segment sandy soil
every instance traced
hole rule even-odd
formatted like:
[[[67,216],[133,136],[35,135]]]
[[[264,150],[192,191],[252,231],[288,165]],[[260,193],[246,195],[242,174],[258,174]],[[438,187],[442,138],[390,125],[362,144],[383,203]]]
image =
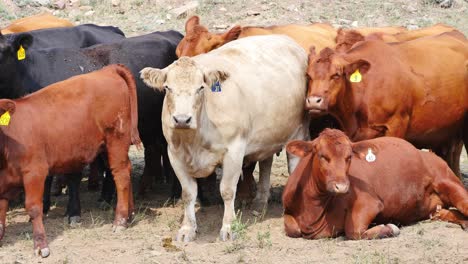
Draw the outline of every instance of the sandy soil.
[[[128,230],[116,234],[111,232],[113,210],[100,210],[97,201],[99,194],[86,191],[86,183],[82,187],[82,225],[72,228],[63,219],[67,200],[65,195],[53,199],[55,203],[51,211],[44,221],[52,255],[46,259],[39,259],[33,255],[32,229],[22,205],[11,209],[7,217],[7,231],[0,247],[0,263],[243,263],[468,263],[468,233],[453,224],[426,221],[402,228],[400,236],[396,238],[371,241],[347,241],[342,238],[310,241],[301,239],[292,239],[284,236],[280,198],[281,192],[288,176],[284,154],[274,160],[272,175],[272,199],[267,214],[255,217],[249,209],[241,209],[242,217],[236,224],[238,230],[242,235],[235,242],[219,242],[217,238],[223,211],[222,205],[199,207],[197,211],[199,231],[197,240],[188,244],[172,242],[171,238],[176,234],[183,212],[180,204],[173,204],[167,199],[168,185],[155,186],[147,197],[136,201],[137,213],[134,221]],[[424,1],[405,1],[401,0],[385,1],[360,0],[350,1],[242,1],[218,0],[214,1],[201,1],[201,5],[197,12],[210,28],[221,25],[229,26],[234,23],[264,25],[297,22],[328,21],[336,25],[350,26],[350,21],[358,21],[358,26],[411,25],[424,26],[439,22],[451,24],[468,34],[468,3],[458,0],[452,9],[442,9],[436,6],[423,4]],[[167,18],[167,10],[181,5],[184,1],[170,0],[138,0],[122,1],[118,7],[112,7],[110,0],[98,1],[89,0],[80,2],[93,8],[95,14],[85,15],[88,9],[70,8],[56,12],[59,16],[67,17],[78,23],[92,22],[119,26],[129,35],[135,35],[156,30],[175,29],[183,31],[184,19]],[[13,1],[5,0],[0,3],[0,25],[6,25],[8,20],[39,12],[48,8],[34,6],[30,0]],[[142,153],[132,149],[130,153],[133,163],[133,178],[135,187],[144,167]],[[464,151],[461,164],[463,172],[468,175],[468,161]],[[260,16],[250,16],[246,13],[250,10],[260,11]],[[466,176],[464,185],[468,185]]]

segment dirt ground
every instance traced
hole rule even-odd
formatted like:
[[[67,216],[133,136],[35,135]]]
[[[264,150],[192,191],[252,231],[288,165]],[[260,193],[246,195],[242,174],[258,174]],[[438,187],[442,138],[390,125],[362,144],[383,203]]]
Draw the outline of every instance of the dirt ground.
[[[51,251],[50,258],[41,259],[33,255],[32,226],[22,205],[11,209],[7,216],[7,230],[0,247],[0,263],[465,263],[468,263],[468,232],[453,224],[426,221],[402,228],[400,236],[396,238],[371,241],[347,241],[342,238],[316,240],[292,239],[284,236],[280,196],[288,176],[284,153],[279,157],[275,157],[272,174],[272,200],[266,214],[254,216],[251,210],[244,208],[235,226],[241,236],[234,242],[219,242],[217,238],[222,219],[223,207],[219,205],[198,208],[197,215],[199,230],[197,239],[193,242],[185,244],[170,241],[178,230],[183,212],[181,205],[168,202],[168,185],[155,185],[146,198],[136,200],[137,214],[130,228],[120,233],[111,233],[113,210],[101,210],[97,201],[99,193],[86,191],[86,182],[82,186],[82,224],[71,228],[63,219],[67,201],[66,194],[54,199],[55,203],[44,221]],[[401,0],[385,1],[360,0],[340,1],[279,1],[215,0],[201,2],[196,12],[209,27],[227,27],[235,23],[243,25],[263,25],[320,21],[348,27],[355,21],[360,26],[374,26],[397,25],[421,27],[440,22],[449,24],[468,34],[468,2],[457,0],[452,8],[444,9],[425,1],[405,1]],[[98,0],[78,1],[81,5],[57,11],[49,6],[40,6],[29,0],[1,0],[0,5],[0,26],[6,26],[9,20],[48,10],[77,23],[94,23],[119,26],[129,36],[158,30],[175,29],[183,32],[185,18],[168,17],[168,10],[183,5],[185,1],[169,0],[121,0],[119,5],[113,7],[111,0]],[[136,187],[144,166],[143,153],[132,148],[130,152],[133,164],[133,180]],[[468,159],[464,150],[461,163],[465,184],[468,187]],[[251,16],[249,11],[258,11],[259,15]]]

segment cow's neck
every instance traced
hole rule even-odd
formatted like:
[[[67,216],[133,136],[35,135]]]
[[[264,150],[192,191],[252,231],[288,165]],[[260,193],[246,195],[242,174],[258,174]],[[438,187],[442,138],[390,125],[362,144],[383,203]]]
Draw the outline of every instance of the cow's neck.
[[[19,62],[15,62],[15,65],[11,66],[13,69],[8,69],[9,73],[1,75],[5,77],[0,81],[0,98],[15,99],[23,96],[27,93],[23,84],[22,78],[26,76],[24,68]]]
[[[351,137],[357,132],[358,126],[358,122],[356,112],[355,94],[349,82],[345,80],[345,89],[341,89],[340,94],[339,92],[338,97],[337,104],[331,108],[331,114],[337,119],[340,124],[341,128]]]
[[[326,217],[329,212],[330,207],[334,202],[334,196],[328,193],[318,181],[316,176],[320,171],[319,161],[314,156],[313,172],[313,176],[309,178],[306,185],[308,191],[303,193],[304,197],[302,200],[303,206],[300,224],[303,237],[308,238],[321,237],[321,234],[327,231],[329,222]]]

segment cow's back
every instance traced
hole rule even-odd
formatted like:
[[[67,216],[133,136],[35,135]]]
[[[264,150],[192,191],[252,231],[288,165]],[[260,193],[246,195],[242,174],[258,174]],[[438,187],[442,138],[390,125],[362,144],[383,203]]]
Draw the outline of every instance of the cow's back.
[[[429,171],[422,157],[422,151],[415,148],[405,140],[393,137],[383,137],[375,139],[362,141],[353,144],[353,150],[354,154],[349,170],[352,192],[365,194],[373,197],[381,201],[384,207],[383,211],[377,217],[376,222],[383,223],[390,221],[399,222],[405,224],[427,217],[427,213],[422,210],[427,202],[427,195],[428,187],[432,181],[433,177],[431,171]],[[370,149],[375,156],[375,161],[369,162],[365,159]]]
[[[272,35],[268,36],[257,36],[241,39],[227,44],[209,53],[196,56],[194,60],[208,70],[221,70],[229,73],[229,78],[221,84],[221,92],[206,91],[206,109],[210,120],[218,126],[227,139],[241,135],[247,138],[249,147],[246,154],[253,153],[263,147],[270,147],[277,151],[294,130],[302,124],[304,114],[303,105],[306,88],[305,72],[307,64],[307,55],[303,49],[287,36]],[[267,138],[271,146],[265,146],[262,140]]]

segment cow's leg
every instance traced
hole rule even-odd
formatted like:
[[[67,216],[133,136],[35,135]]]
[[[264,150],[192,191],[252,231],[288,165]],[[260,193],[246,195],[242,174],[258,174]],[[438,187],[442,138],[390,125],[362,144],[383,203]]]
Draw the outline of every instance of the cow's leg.
[[[69,224],[73,226],[77,224],[81,221],[81,207],[79,194],[80,190],[79,191],[81,180],[81,173],[72,173],[66,175],[67,179],[68,194],[69,198],[68,202],[66,215],[68,216]]]
[[[88,190],[91,191],[97,191],[99,188],[100,182],[102,182],[104,177],[103,178],[104,170],[105,166],[101,156],[99,154],[92,163],[91,163],[89,167],[88,184]]]
[[[44,185],[43,206],[43,212],[45,215],[49,212],[51,204],[51,188],[53,180],[53,177],[49,175],[48,177],[47,175]]]
[[[270,195],[270,177],[272,164],[273,160],[273,156],[272,156],[260,162],[259,163],[259,182],[255,199],[254,198],[253,209],[259,212],[263,212],[266,209]]]
[[[117,205],[115,211],[115,217],[113,225],[113,231],[119,231],[126,228],[129,217],[129,195],[131,180],[130,181],[131,169],[131,164],[128,155],[129,146],[114,138],[108,138],[107,145],[108,163],[114,179],[117,193]]]
[[[356,240],[361,239],[373,239],[399,236],[399,228],[393,224],[381,225],[370,228],[368,228],[375,218],[381,211],[383,207],[382,203],[372,198],[371,196],[364,193],[359,193],[359,198],[355,200],[351,209],[347,214],[345,220],[345,233],[347,238]]]
[[[5,233],[6,223],[6,216],[8,209],[8,200],[4,199],[0,199],[0,239],[1,241]]]
[[[254,197],[255,199],[255,193],[256,183],[253,174],[254,171],[256,166],[256,162],[254,162],[243,168],[242,177],[239,181],[237,187],[237,192],[236,196],[237,202],[243,203],[246,204],[251,202]]]
[[[445,175],[442,170],[442,172],[437,173],[437,175],[434,179],[432,185],[442,201],[446,206],[443,207],[455,206],[464,216],[468,217],[468,192],[461,181],[453,175],[453,173],[449,169],[445,169]]]
[[[182,200],[184,204],[184,216],[181,227],[178,232],[176,239],[177,241],[181,241],[188,242],[194,240],[196,235],[197,227],[195,212],[195,206],[197,195],[198,188],[196,179],[192,177],[185,171],[184,167],[185,165],[183,161],[179,160],[176,154],[173,154],[169,149],[168,153],[170,160],[176,175],[181,185],[182,189]]]
[[[223,174],[220,185],[220,192],[224,202],[224,214],[222,227],[220,231],[220,239],[224,241],[235,238],[232,232],[231,225],[236,216],[234,205],[237,185],[242,171],[242,163],[245,152],[245,145],[240,139],[229,146],[223,160]]]
[[[50,252],[47,241],[46,237],[45,230],[43,223],[43,210],[42,199],[43,195],[45,178],[47,174],[47,170],[41,173],[36,170],[32,169],[28,173],[24,174],[23,180],[24,178],[25,198],[25,204],[26,210],[32,222],[33,228],[33,236],[35,253],[39,254],[43,257],[49,256]],[[32,176],[31,173],[36,173]]]
[[[435,213],[431,214],[431,220],[437,220],[451,222],[459,225],[466,231],[468,231],[468,217],[463,215],[460,211],[454,210],[441,209],[437,209]]]

